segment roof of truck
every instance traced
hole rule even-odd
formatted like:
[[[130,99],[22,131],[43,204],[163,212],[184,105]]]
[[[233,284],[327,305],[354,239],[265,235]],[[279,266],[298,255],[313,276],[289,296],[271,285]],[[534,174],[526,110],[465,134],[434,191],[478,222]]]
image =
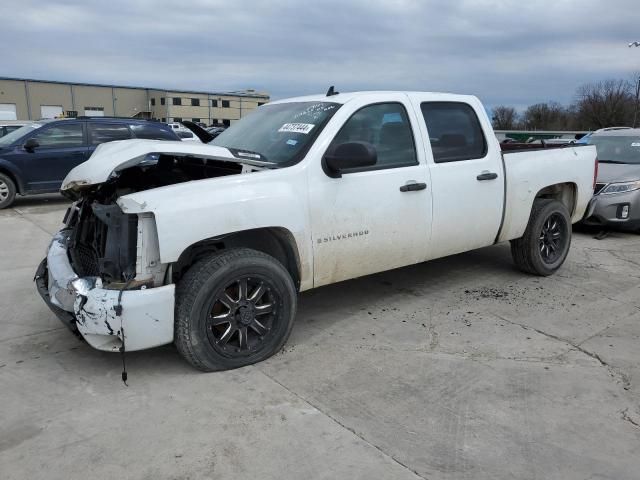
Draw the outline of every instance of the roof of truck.
[[[283,99],[270,102],[270,104],[297,102],[330,102],[343,104],[358,97],[391,94],[426,94],[434,96],[453,97],[460,97],[475,98],[470,95],[460,95],[451,93],[437,92],[400,91],[357,91],[355,92],[348,92],[340,93],[329,96],[325,94],[320,94],[296,97]]]

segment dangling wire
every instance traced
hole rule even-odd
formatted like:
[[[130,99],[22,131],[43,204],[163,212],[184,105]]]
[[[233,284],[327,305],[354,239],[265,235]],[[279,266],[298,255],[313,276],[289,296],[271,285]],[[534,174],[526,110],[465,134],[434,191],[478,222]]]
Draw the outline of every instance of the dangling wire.
[[[117,315],[120,319],[121,325],[120,331],[122,336],[122,344],[119,350],[121,354],[123,368],[121,376],[123,382],[128,388],[127,380],[128,376],[126,368],[125,353],[126,353],[125,338],[125,334],[123,325],[122,312],[123,310],[121,302],[123,293],[124,290],[128,289],[135,275],[130,275],[125,284],[119,292],[118,298],[118,302],[115,308],[116,317]]]

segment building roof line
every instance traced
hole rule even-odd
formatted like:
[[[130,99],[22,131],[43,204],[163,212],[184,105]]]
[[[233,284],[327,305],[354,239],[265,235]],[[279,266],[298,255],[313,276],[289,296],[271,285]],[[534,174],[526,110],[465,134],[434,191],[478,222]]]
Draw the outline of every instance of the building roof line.
[[[80,82],[72,82],[53,80],[47,80],[27,78],[4,77],[0,75],[0,80],[41,83],[46,83],[64,85],[112,88],[121,88],[143,90],[151,91],[152,90],[168,92],[187,93],[202,95],[211,95],[230,96],[254,98],[268,99],[269,95],[264,93],[238,92],[227,92],[223,91],[211,92],[206,92],[191,90],[169,89],[165,88],[147,87],[120,85],[104,84]]]

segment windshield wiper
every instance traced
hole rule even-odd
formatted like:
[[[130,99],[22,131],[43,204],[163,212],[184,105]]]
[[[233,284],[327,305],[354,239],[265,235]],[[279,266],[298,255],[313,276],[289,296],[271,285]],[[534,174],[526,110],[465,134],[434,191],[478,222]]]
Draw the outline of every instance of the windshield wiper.
[[[598,159],[598,163],[603,163],[620,164],[627,164],[628,162],[617,161],[613,160],[602,160]]]

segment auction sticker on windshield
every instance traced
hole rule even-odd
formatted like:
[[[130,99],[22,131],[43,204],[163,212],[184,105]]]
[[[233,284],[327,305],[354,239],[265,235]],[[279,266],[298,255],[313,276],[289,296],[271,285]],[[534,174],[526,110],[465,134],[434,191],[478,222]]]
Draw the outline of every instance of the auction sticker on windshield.
[[[287,132],[307,134],[314,128],[315,124],[301,123],[285,123],[277,132]]]

